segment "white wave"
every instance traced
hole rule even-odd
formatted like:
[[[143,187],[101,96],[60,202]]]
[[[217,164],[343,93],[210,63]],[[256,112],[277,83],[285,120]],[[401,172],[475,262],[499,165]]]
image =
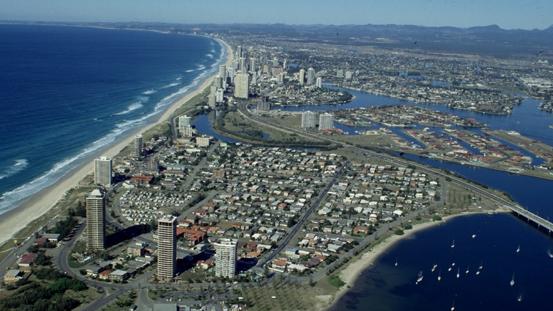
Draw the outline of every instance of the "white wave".
[[[180,76],[176,78],[177,81],[181,81],[183,77],[181,76]]]
[[[153,89],[152,89],[145,91],[141,94],[146,95],[150,95],[156,93],[157,91]]]
[[[168,84],[160,88],[164,89],[174,87],[179,85],[181,83],[175,82]]]
[[[112,143],[123,134],[162,112],[164,108],[168,106],[178,99],[191,89],[197,87],[204,78],[217,70],[213,68],[221,64],[227,52],[221,44],[222,51],[219,55],[217,62],[213,65],[211,70],[203,72],[188,85],[180,89],[176,92],[164,98],[156,104],[153,111],[136,119],[123,121],[115,126],[110,133],[90,144],[76,155],[65,159],[55,164],[51,169],[35,179],[1,195],[0,196],[0,214],[4,213],[15,206],[23,200],[37,193],[57,181],[67,173],[78,166],[79,162],[86,158],[91,156],[100,149]]]
[[[189,69],[184,72],[189,73],[196,71],[193,69]]]
[[[201,71],[206,69],[205,65],[198,65],[197,68],[198,71]]]
[[[5,169],[0,176],[0,180],[10,177],[16,174],[25,169],[28,165],[28,160],[26,159],[19,159],[15,160],[13,165]]]
[[[144,106],[143,104],[147,102],[149,99],[148,97],[140,96],[138,97],[138,101],[132,103],[128,106],[126,110],[113,114],[116,115],[125,115],[130,113],[133,111],[140,109]]]
[[[207,57],[211,59],[215,58],[213,57],[215,56],[211,53],[207,54],[206,53],[206,57]]]

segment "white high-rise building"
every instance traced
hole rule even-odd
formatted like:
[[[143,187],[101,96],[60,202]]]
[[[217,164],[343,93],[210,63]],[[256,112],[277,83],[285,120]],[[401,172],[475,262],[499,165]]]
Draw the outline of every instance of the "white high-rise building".
[[[220,65],[219,68],[218,74],[223,80],[224,82],[226,79],[226,65]]]
[[[158,238],[158,247],[157,270],[157,278],[161,281],[171,281],[175,275],[176,269],[176,227],[177,219],[173,216],[165,216],[158,220],[158,226],[157,230]]]
[[[87,249],[91,252],[100,251],[105,249],[105,207],[106,203],[105,196],[99,189],[94,189],[86,198],[86,222],[87,244]]]
[[[178,125],[179,131],[182,127],[183,128],[191,126],[191,117],[184,115],[182,115],[178,117]]]
[[[305,83],[305,71],[302,67],[302,69],[300,69],[299,74],[298,81],[299,79],[299,83],[302,87]]]
[[[242,46],[238,45],[240,46],[237,46],[236,53],[237,59],[241,58],[243,54]]]
[[[141,135],[136,135],[134,139],[134,156],[138,158],[141,158],[143,154],[143,146],[144,148],[143,140],[143,136]]]
[[[247,72],[247,66],[246,59],[247,58],[243,57],[241,59],[240,57],[239,67],[239,71],[246,72]]]
[[[216,102],[219,103],[223,103],[224,101],[224,91],[221,87],[220,89],[217,89],[216,94]]]
[[[316,76],[315,70],[311,67],[310,67],[307,72],[307,85],[309,85],[310,86],[315,84]]]
[[[317,123],[317,114],[316,112],[308,111],[303,111],[301,117],[301,127],[305,129],[308,129],[315,128]]]
[[[233,239],[222,239],[215,243],[214,242],[215,252],[215,275],[218,277],[233,278],[236,273],[236,255],[237,241]]]
[[[250,65],[249,70],[250,72],[254,72],[257,71],[257,62],[256,58],[252,57],[251,59],[250,57]]]
[[[216,106],[216,96],[215,92],[211,92],[208,96],[208,106],[211,108],[215,108]]]
[[[191,117],[184,115],[182,115],[178,117],[178,130],[179,132],[182,137],[192,137],[193,135],[193,130],[191,124]]]
[[[328,113],[324,113],[320,115],[319,116],[319,129],[320,131],[324,130],[333,129],[334,127],[334,118],[332,114]]]
[[[316,82],[316,87],[318,88],[322,88],[322,79],[321,77],[317,77]]]
[[[345,72],[345,80],[350,81],[352,80],[353,76],[353,72],[348,70],[348,71]]]
[[[95,184],[101,185],[106,187],[110,187],[112,182],[112,159],[107,157],[103,156],[95,160],[94,180]]]
[[[238,72],[235,77],[235,81],[234,97],[244,99],[248,99],[249,95],[249,76],[247,73],[243,72]]]

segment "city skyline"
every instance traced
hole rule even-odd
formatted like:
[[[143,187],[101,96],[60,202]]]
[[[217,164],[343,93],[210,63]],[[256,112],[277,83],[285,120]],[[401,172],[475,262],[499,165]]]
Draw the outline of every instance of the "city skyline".
[[[395,24],[408,25],[469,27],[496,24],[505,29],[543,29],[551,26],[553,22],[547,13],[553,11],[553,3],[541,0],[530,2],[492,0],[485,3],[469,0],[438,2],[430,0],[421,0],[413,1],[399,0],[387,2],[352,0],[337,4],[331,1],[317,1],[309,0],[299,3],[286,0],[272,3],[263,3],[247,0],[238,5],[218,0],[211,0],[198,3],[167,0],[158,2],[136,1],[96,1],[92,4],[81,1],[56,0],[46,3],[33,0],[22,2],[10,0],[0,0],[0,5],[3,9],[0,15],[0,20],[66,21],[71,22],[163,22],[186,23],[246,23],[323,24]]]

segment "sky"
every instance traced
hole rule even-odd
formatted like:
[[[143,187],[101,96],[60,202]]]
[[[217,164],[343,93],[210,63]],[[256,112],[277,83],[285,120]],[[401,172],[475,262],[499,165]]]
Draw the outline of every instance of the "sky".
[[[298,24],[404,24],[430,26],[449,26],[466,27],[496,24],[507,29],[519,28],[523,29],[546,28],[553,24],[553,0],[364,0],[0,0],[0,20],[51,21],[84,22],[98,21],[109,22],[124,22],[128,21],[186,23],[275,23]]]

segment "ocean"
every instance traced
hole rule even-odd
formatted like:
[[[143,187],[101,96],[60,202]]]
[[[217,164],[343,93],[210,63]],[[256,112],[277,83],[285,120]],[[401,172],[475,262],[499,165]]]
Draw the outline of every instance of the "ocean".
[[[223,48],[215,41],[205,37],[142,31],[35,25],[0,25],[0,215],[13,208],[23,200],[49,186],[112,143],[151,121],[175,101],[198,84],[217,68],[225,53]]]

